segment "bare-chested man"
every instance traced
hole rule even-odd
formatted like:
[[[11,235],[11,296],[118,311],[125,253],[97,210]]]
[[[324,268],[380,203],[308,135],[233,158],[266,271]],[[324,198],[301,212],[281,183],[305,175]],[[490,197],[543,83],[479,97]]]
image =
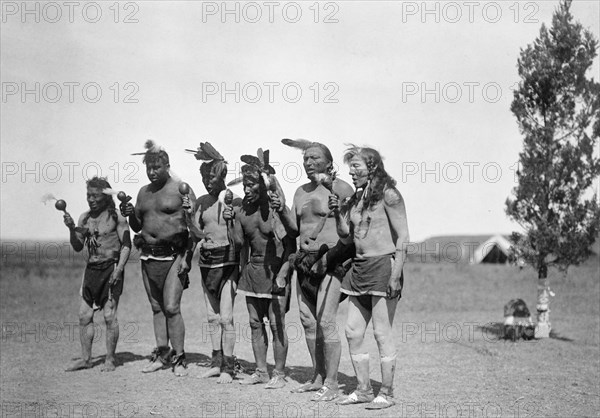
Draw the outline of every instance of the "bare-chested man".
[[[66,371],[74,371],[91,367],[91,356],[94,333],[93,317],[95,310],[103,310],[106,327],[106,346],[107,352],[102,371],[113,371],[115,367],[115,352],[119,334],[117,315],[117,309],[119,298],[122,292],[124,267],[129,257],[131,246],[129,228],[126,221],[116,210],[114,201],[110,195],[102,192],[110,188],[110,184],[103,178],[95,177],[87,181],[87,201],[90,209],[80,216],[77,227],[69,214],[65,212],[64,221],[70,232],[70,242],[74,250],[79,252],[87,245],[89,256],[80,293],[82,297],[79,313],[80,339],[82,350],[82,358],[74,362]]]
[[[344,162],[348,164],[356,192],[348,201],[341,204],[337,196],[329,195],[329,207],[335,212],[338,235],[343,242],[354,242],[356,251],[352,272],[343,279],[342,292],[349,295],[348,314],[345,330],[352,362],[358,381],[358,388],[338,404],[345,405],[367,403],[366,409],[384,409],[395,405],[393,390],[396,356],[396,348],[392,332],[396,307],[401,295],[403,284],[403,272],[409,235],[404,199],[396,188],[396,181],[386,172],[380,153],[372,148],[351,146],[344,155]],[[370,382],[369,370],[370,356],[364,342],[365,331],[371,319],[380,357],[382,382],[379,394],[375,398]]]
[[[233,215],[235,222],[235,238],[239,246],[244,239],[250,248],[249,259],[244,266],[238,286],[238,293],[246,296],[253,351],[256,363],[256,371],[241,384],[257,384],[266,383],[265,389],[278,389],[285,386],[285,365],[287,356],[288,342],[285,326],[285,315],[289,307],[289,283],[287,271],[287,258],[295,249],[295,241],[285,234],[285,230],[270,204],[268,192],[270,182],[277,182],[262,163],[243,165],[242,170],[244,191],[245,195],[241,207],[235,211],[229,205],[224,214],[225,219],[230,219]],[[267,369],[268,336],[263,318],[267,318],[273,335],[273,344],[275,367],[271,380]],[[277,187],[278,198],[283,199],[281,188]]]
[[[233,226],[231,222],[223,220],[223,212],[226,204],[240,208],[241,198],[233,199],[233,195],[221,198],[219,197],[226,188],[225,181],[227,173],[227,163],[222,156],[210,143],[202,143],[195,154],[196,158],[205,161],[200,168],[203,183],[208,193],[198,198],[193,213],[191,232],[195,240],[199,242],[199,264],[208,316],[208,321],[211,326],[210,333],[213,348],[210,368],[202,377],[220,376],[216,383],[231,383],[235,374],[235,366],[233,354],[236,336],[233,320],[233,308],[239,274],[239,249],[231,237]]]
[[[287,230],[292,236],[299,236],[299,252],[296,257],[295,266],[297,273],[297,291],[301,322],[304,328],[307,346],[313,363],[313,376],[311,380],[296,388],[294,392],[299,393],[311,391],[318,391],[311,400],[316,401],[330,401],[338,397],[338,385],[337,376],[341,353],[341,346],[336,319],[340,298],[340,288],[345,270],[339,268],[339,261],[334,261],[333,253],[348,252],[338,241],[335,218],[328,208],[328,199],[331,192],[343,199],[353,194],[352,187],[346,182],[334,178],[332,155],[328,148],[321,143],[302,140],[281,140],[285,144],[303,150],[303,165],[310,182],[299,187],[295,194],[291,212],[284,209],[281,219]],[[329,254],[324,256],[330,250]]]
[[[170,176],[169,156],[163,148],[158,146],[151,141],[147,141],[143,161],[146,165],[146,172],[151,184],[142,187],[138,194],[135,209],[131,203],[121,204],[121,211],[124,216],[128,216],[131,227],[138,234],[133,242],[141,251],[141,263],[144,285],[152,308],[154,329],[157,346],[152,355],[150,362],[142,371],[146,373],[159,370],[170,362],[176,376],[187,375],[187,367],[184,350],[185,327],[180,310],[180,304],[183,290],[188,287],[189,282],[188,275],[193,251],[182,206],[182,196],[179,191],[180,181]],[[195,201],[194,194],[190,188],[189,194],[192,205]],[[174,349],[169,349],[169,339]]]

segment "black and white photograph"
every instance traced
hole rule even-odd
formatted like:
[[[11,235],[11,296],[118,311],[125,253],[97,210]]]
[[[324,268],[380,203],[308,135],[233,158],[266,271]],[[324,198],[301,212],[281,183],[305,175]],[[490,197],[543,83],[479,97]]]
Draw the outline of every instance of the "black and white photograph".
[[[600,409],[600,1],[596,0],[380,0],[288,1],[104,0],[90,1],[0,0],[0,328],[0,417],[482,417],[599,417]]]

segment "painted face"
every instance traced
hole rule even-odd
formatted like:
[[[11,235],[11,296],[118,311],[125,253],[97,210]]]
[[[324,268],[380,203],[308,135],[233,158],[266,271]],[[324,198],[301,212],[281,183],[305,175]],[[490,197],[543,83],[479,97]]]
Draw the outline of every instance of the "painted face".
[[[312,147],[307,149],[304,154],[303,161],[304,168],[306,172],[307,176],[310,180],[314,180],[316,174],[323,173],[327,173],[329,168],[331,167],[331,162],[326,159],[324,152],[320,148],[316,147]]]
[[[203,183],[208,193],[217,197],[221,191],[225,189],[225,185],[224,180],[221,176],[220,170],[214,165],[208,175],[203,175],[202,178]]]
[[[261,190],[260,183],[246,176],[243,180],[244,193],[245,195],[244,199],[246,203],[254,203],[258,201],[260,197],[260,192]]]
[[[91,213],[99,213],[105,210],[108,206],[108,200],[110,197],[102,192],[102,189],[94,187],[87,187],[87,200]]]
[[[169,176],[169,164],[165,164],[162,160],[157,160],[151,163],[147,163],[146,168],[146,172],[149,179],[151,183],[156,184],[160,184],[166,182]]]
[[[360,156],[356,155],[349,161],[349,166],[350,170],[349,173],[352,178],[353,183],[356,188],[360,188],[365,186],[368,180],[368,169],[366,163]]]

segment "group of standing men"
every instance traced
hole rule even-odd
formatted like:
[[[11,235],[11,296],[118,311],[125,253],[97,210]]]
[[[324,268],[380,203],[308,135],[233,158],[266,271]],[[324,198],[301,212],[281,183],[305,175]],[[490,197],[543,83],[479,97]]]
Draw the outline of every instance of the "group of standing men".
[[[309,182],[297,188],[291,209],[286,206],[283,192],[269,163],[269,151],[258,150],[257,156],[242,155],[243,198],[237,198],[226,188],[227,162],[210,143],[202,143],[193,153],[202,163],[200,170],[207,194],[196,199],[190,187],[170,175],[169,157],[165,149],[147,140],[144,160],[149,183],[139,191],[135,205],[123,201],[117,214],[107,180],[95,178],[87,182],[89,210],[81,216],[77,227],[67,213],[64,220],[71,232],[71,243],[77,252],[87,245],[90,256],[83,281],[80,315],[82,355],[68,370],[90,368],[93,327],[89,327],[95,309],[103,309],[107,327],[107,352],[104,370],[114,370],[114,354],[118,337],[116,310],[122,287],[123,271],[131,246],[128,224],[137,234],[133,242],[140,252],[143,281],[152,308],[156,347],[143,372],[153,372],[170,364],[176,376],[187,375],[184,347],[185,329],[180,307],[182,293],[189,283],[188,274],[194,249],[199,248],[199,264],[207,309],[213,347],[211,365],[204,377],[218,376],[218,383],[231,383],[235,377],[233,307],[236,294],[246,296],[256,368],[253,374],[241,380],[242,384],[264,384],[269,390],[286,386],[285,369],[288,345],[284,319],[290,303],[292,273],[296,270],[298,305],[314,373],[309,381],[291,390],[297,393],[314,392],[313,401],[331,401],[339,397],[337,373],[341,355],[341,344],[337,328],[337,310],[341,301],[349,296],[346,334],[358,383],[357,389],[338,403],[343,404],[367,403],[367,408],[380,409],[394,405],[392,391],[396,354],[391,332],[396,305],[401,293],[408,232],[404,202],[392,179],[385,171],[380,154],[371,148],[350,147],[344,156],[356,190],[335,175],[331,151],[320,142],[282,140],[285,144],[302,150],[304,167]],[[371,318],[381,358],[382,386],[378,396],[374,396],[369,377],[369,355],[363,347],[364,334]],[[266,362],[268,343],[267,322],[272,331],[275,368],[269,376]]]

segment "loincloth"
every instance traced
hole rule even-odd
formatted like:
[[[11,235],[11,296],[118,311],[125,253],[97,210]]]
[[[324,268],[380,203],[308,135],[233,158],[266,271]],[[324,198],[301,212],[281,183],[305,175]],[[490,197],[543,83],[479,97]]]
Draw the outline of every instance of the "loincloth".
[[[159,289],[164,289],[164,284],[168,275],[176,260],[176,257],[172,256],[171,258],[158,259],[154,258],[145,258],[140,257],[142,265],[142,269],[149,281],[153,283]],[[178,277],[182,285],[183,289],[187,289],[189,286],[189,277],[187,272],[182,274],[178,274]]]
[[[110,260],[97,263],[88,263],[85,270],[81,291],[81,295],[84,301],[92,308],[95,306],[102,310],[109,297],[109,292],[114,300],[118,303],[119,298],[122,293],[123,285],[123,271],[120,275],[120,279],[111,287],[109,282],[115,267],[116,260]]]
[[[394,260],[393,254],[380,256],[363,258],[354,258],[353,263],[352,274],[346,275],[342,284],[342,292],[351,296],[361,296],[365,295],[386,297],[389,281],[392,271]],[[400,286],[402,287],[404,278],[402,273],[400,279]],[[401,298],[401,291],[398,297]]]
[[[312,266],[321,258],[324,253],[323,251],[309,251],[301,249],[297,251],[294,263],[294,267],[297,273],[297,278],[302,294],[311,304],[316,306],[318,290],[321,282],[325,278],[325,274],[316,274],[311,271]]]
[[[251,256],[247,263],[244,267],[238,283],[238,293],[248,296],[260,298],[266,298],[271,299],[275,298],[286,297],[278,292],[274,282],[282,265],[282,261],[280,257],[276,257],[266,261],[262,256]]]
[[[330,249],[324,247],[317,251],[307,251],[302,249],[297,252],[294,262],[294,266],[297,273],[297,277],[302,293],[308,302],[316,306],[318,291],[321,283],[326,276],[330,275],[341,281],[351,267],[351,261],[355,250],[354,245],[344,245],[340,242]],[[325,273],[316,273],[311,270],[312,266],[320,260],[326,252],[327,256],[327,268]],[[340,302],[346,298],[346,295],[341,295]]]
[[[236,251],[235,245],[225,245],[223,246],[218,246],[213,248],[201,247],[199,251],[199,260],[198,265],[202,268],[209,268],[211,269],[226,266],[239,265],[239,251]]]
[[[149,280],[162,290],[166,279],[170,270],[178,256],[183,256],[187,247],[187,232],[175,235],[172,243],[162,243],[148,244],[141,235],[136,235],[134,239],[134,244],[141,252],[140,259],[142,263],[142,269],[146,274]],[[183,289],[187,289],[189,285],[189,277],[187,272],[178,274]]]
[[[231,279],[236,285],[239,280],[238,270],[240,266],[236,265],[228,265],[214,268],[200,267],[203,282],[206,290],[216,298],[220,300],[222,290],[227,281]]]

